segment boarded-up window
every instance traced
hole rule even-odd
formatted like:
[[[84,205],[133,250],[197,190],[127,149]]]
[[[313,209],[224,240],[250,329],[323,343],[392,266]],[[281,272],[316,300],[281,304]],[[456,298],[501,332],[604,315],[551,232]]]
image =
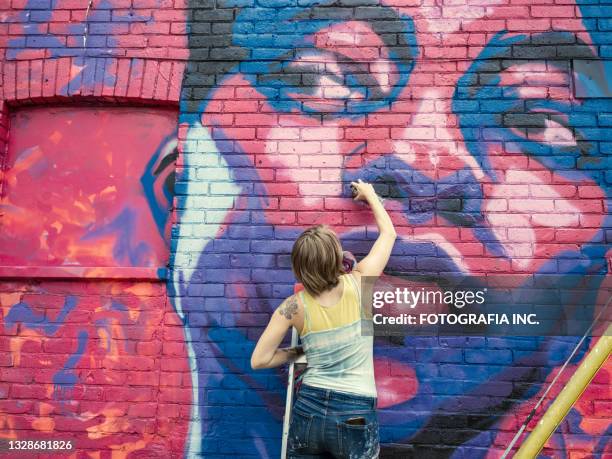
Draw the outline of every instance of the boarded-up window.
[[[2,230],[0,234],[0,265],[6,267],[82,267],[80,275],[95,277],[95,268],[116,267],[142,267],[156,269],[166,267],[169,254],[169,210],[172,200],[176,151],[177,114],[175,110],[151,108],[105,107],[42,107],[15,111],[11,114],[9,138],[2,195]]]

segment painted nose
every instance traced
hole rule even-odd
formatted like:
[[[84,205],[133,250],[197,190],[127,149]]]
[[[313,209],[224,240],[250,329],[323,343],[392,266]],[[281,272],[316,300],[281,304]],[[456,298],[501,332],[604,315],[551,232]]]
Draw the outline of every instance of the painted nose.
[[[457,122],[457,118],[451,111],[452,94],[448,94],[446,88],[431,88],[424,90],[419,99],[409,102],[403,102],[395,113],[396,119],[404,122],[391,128],[389,139],[368,142],[368,153],[377,155],[391,153],[395,155],[412,168],[433,180],[439,180],[467,167],[471,170],[474,177],[481,179],[484,175],[478,164],[466,148],[463,136]]]

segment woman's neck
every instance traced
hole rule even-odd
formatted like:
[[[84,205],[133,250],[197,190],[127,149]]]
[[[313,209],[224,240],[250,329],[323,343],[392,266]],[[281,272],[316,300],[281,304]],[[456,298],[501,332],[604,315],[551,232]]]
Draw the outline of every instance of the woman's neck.
[[[344,287],[344,283],[340,280],[337,285],[329,290],[325,291],[318,295],[312,295],[313,299],[322,306],[330,307],[333,306],[339,302],[343,294]]]

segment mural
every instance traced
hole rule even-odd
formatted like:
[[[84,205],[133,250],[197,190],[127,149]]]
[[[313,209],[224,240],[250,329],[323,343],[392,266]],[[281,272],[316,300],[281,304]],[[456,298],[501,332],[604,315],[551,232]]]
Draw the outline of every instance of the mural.
[[[84,1],[62,0],[26,0],[0,7],[0,23],[4,27],[0,32],[0,47],[5,65],[3,69],[6,99],[12,98],[7,93],[7,82],[17,78],[17,89],[34,99],[62,96],[130,97],[134,100],[143,99],[165,100],[168,92],[173,93],[180,85],[183,64],[173,64],[171,60],[185,58],[186,48],[184,4],[181,0],[171,2],[139,0],[132,2],[121,0],[88,0]],[[28,72],[28,61],[32,61],[32,68]]]
[[[271,312],[293,289],[288,253],[295,237],[307,226],[326,222],[338,232],[345,248],[363,256],[375,236],[371,215],[350,199],[349,182],[360,178],[376,183],[400,235],[387,271],[444,279],[451,276],[474,277],[484,273],[512,273],[518,281],[540,274],[590,276],[597,285],[607,277],[610,227],[609,122],[612,100],[603,98],[610,77],[591,78],[580,98],[574,96],[571,69],[576,58],[596,63],[611,33],[597,30],[596,16],[609,16],[604,6],[517,4],[428,1],[237,1],[217,2],[215,10],[200,10],[201,2],[195,0],[189,39],[191,58],[184,83],[180,123],[186,133],[181,145],[184,157],[172,295],[177,312],[185,324],[193,363],[194,411],[186,455],[258,457],[278,457],[286,376],[280,371],[252,372],[247,361],[256,339]],[[578,339],[526,338],[406,338],[378,341],[375,348],[383,457],[499,457],[543,387],[568,355]],[[609,394],[611,368],[609,363],[545,448],[544,457],[596,457],[612,454],[611,423],[597,407]],[[574,364],[588,348],[584,345]]]
[[[531,275],[558,275],[561,283],[587,275],[594,286],[609,280],[611,152],[610,8],[590,2],[431,0],[190,0],[92,0],[25,0],[0,8],[0,51],[2,55],[2,118],[10,107],[10,134],[2,168],[0,254],[0,438],[71,439],[78,448],[66,457],[270,458],[279,456],[286,376],[283,370],[253,372],[249,365],[250,353],[271,312],[294,289],[288,254],[296,236],[310,224],[329,223],[340,235],[345,249],[363,256],[376,236],[370,214],[350,199],[349,182],[358,178],[374,182],[387,204],[400,236],[386,275],[411,274],[427,279],[474,278],[485,273],[511,274],[520,286]],[[375,361],[384,457],[497,458],[578,339],[499,337],[403,337],[377,340]],[[608,458],[612,453],[610,411],[612,366],[608,362],[543,451],[542,458]],[[184,62],[188,59],[177,129],[176,109],[117,107],[118,102],[177,103]],[[69,103],[85,98],[92,106],[19,107],[19,103]],[[567,376],[592,344],[589,339],[572,361]]]

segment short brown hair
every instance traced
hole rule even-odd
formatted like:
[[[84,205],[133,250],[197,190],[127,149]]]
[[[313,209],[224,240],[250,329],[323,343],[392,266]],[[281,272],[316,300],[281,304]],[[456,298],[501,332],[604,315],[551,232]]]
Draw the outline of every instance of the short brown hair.
[[[337,236],[331,229],[324,225],[318,225],[303,232],[294,243],[291,255],[292,268],[296,277],[310,294],[317,295],[336,286],[343,271],[342,258],[342,248]]]

